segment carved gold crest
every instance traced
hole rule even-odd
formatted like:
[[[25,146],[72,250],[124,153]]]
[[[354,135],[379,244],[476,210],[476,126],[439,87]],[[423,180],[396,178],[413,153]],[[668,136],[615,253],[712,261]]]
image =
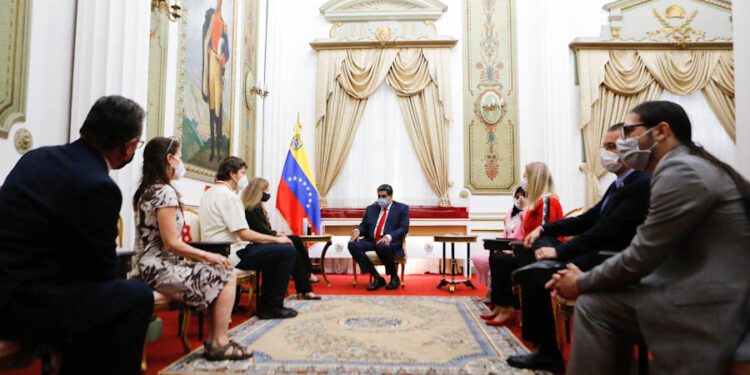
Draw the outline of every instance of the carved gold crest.
[[[686,12],[682,7],[675,5],[666,8],[664,16],[658,10],[654,8],[653,13],[662,26],[657,29],[646,33],[650,36],[664,34],[665,37],[674,41],[683,47],[692,41],[691,35],[701,37],[705,35],[704,31],[693,29],[690,25],[696,16],[698,11],[694,10],[685,19]],[[684,19],[684,21],[676,25],[672,25],[667,19]]]
[[[375,34],[375,39],[379,41],[385,41],[392,40],[393,37],[391,28],[387,26],[382,26],[378,28],[377,27]]]

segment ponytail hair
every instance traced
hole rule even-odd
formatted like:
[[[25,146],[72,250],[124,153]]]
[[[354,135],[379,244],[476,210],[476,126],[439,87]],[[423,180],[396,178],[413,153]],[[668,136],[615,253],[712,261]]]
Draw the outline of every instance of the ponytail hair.
[[[741,196],[745,210],[746,215],[750,220],[750,183],[738,172],[728,164],[720,160],[706,150],[701,146],[693,142],[691,124],[688,115],[680,105],[669,101],[647,101],[638,105],[631,110],[631,113],[637,114],[643,124],[650,128],[655,126],[662,122],[667,122],[678,140],[689,149],[690,153],[699,157],[718,167],[730,176]]]

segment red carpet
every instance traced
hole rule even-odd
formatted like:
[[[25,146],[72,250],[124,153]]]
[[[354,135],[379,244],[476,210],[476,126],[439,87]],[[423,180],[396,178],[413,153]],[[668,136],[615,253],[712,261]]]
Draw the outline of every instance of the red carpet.
[[[406,287],[395,290],[387,290],[383,288],[374,292],[368,292],[366,288],[370,281],[367,276],[358,275],[358,284],[355,288],[352,284],[353,275],[329,275],[332,285],[329,289],[323,281],[313,285],[315,292],[322,295],[398,295],[455,296],[475,296],[480,297],[486,294],[486,287],[480,286],[476,289],[469,288],[461,284],[457,285],[454,293],[449,292],[448,285],[438,290],[436,287],[442,277],[434,275],[406,275]],[[178,334],[177,312],[158,313],[163,322],[162,338],[146,345],[148,368],[146,374],[151,375],[157,372],[184,355]],[[203,344],[198,341],[198,319],[193,317],[189,331],[189,338],[193,350]],[[3,373],[10,375],[39,375],[41,367],[38,361],[34,366],[28,369],[12,371]],[[250,318],[250,313],[244,314],[234,314],[230,328],[235,326]],[[520,337],[520,327],[516,326],[510,328],[516,336]],[[247,294],[243,294],[241,304],[247,306]],[[567,359],[570,345],[566,345],[563,356]],[[293,283],[290,283],[289,293],[295,293]]]

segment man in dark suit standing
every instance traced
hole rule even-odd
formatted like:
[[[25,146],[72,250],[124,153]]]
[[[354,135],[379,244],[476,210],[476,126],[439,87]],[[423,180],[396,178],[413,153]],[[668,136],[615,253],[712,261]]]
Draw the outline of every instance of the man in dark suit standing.
[[[600,201],[582,215],[546,224],[537,228],[526,236],[525,245],[534,249],[536,260],[553,259],[572,263],[584,270],[591,269],[607,258],[598,253],[602,250],[619,251],[627,247],[635,234],[637,226],[643,223],[648,211],[650,192],[650,175],[646,172],[634,170],[623,165],[617,154],[616,142],[619,137],[623,124],[619,123],[610,127],[604,137],[602,147],[601,163],[608,171],[617,175],[616,179],[610,186]],[[556,372],[564,371],[563,359],[557,347],[553,314],[549,294],[541,285],[521,285],[524,290],[522,322],[524,339],[538,343],[540,349],[528,355],[510,356],[507,362],[514,367],[545,370]],[[566,242],[559,241],[556,237],[576,235],[576,237]]]
[[[353,258],[358,264],[363,273],[371,273],[374,281],[366,289],[372,291],[385,286],[389,290],[398,288],[400,280],[397,274],[394,257],[404,257],[403,240],[409,229],[409,206],[392,200],[393,190],[389,184],[383,184],[377,188],[378,202],[367,207],[363,220],[357,228],[353,230],[348,248]],[[386,268],[386,272],[390,277],[390,281],[387,286],[383,277],[379,274],[370,260],[366,255],[366,251],[375,251]]]
[[[38,148],[29,152],[22,157],[7,177],[0,191],[0,318],[0,339],[19,341],[25,347],[51,343],[61,350],[63,360],[60,374],[138,374],[146,330],[153,307],[153,292],[141,281],[118,279],[118,261],[116,255],[117,222],[122,202],[121,192],[109,175],[109,170],[122,168],[131,161],[140,142],[145,112],[136,102],[117,96],[101,97],[92,107],[80,131],[80,139],[67,145]]]

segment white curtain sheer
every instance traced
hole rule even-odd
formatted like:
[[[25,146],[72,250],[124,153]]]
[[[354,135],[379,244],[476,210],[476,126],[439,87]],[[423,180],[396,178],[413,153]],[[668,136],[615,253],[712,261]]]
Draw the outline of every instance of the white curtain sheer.
[[[394,190],[394,199],[412,206],[438,206],[438,198],[431,188],[420,165],[406,129],[397,96],[387,85],[381,84],[374,94],[369,97],[361,122],[354,136],[353,146],[343,169],[327,196],[328,207],[364,207],[374,202],[377,194],[376,190],[379,185],[385,183],[390,184]]]
[[[708,103],[702,91],[699,91],[692,95],[686,96],[680,96],[664,91],[660,99],[674,102],[682,106],[687,113],[690,119],[692,127],[692,137],[693,141],[701,145],[708,151],[721,160],[736,168],[738,155],[737,147],[722,126],[714,112]]]

